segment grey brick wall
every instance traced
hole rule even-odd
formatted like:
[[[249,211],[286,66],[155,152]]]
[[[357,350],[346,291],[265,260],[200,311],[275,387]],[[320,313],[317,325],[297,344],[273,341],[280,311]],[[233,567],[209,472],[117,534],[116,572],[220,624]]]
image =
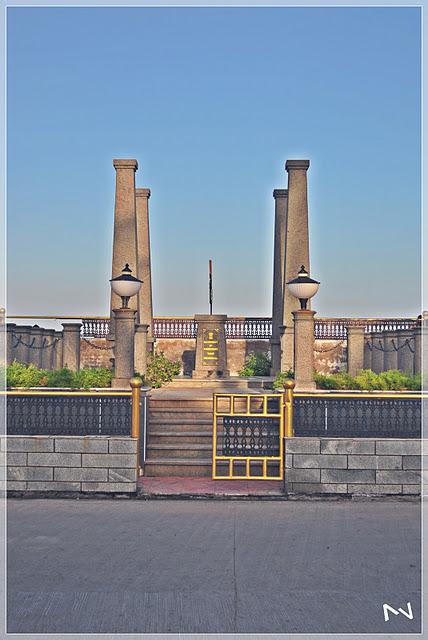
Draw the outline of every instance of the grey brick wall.
[[[369,439],[297,437],[285,439],[285,474],[287,491],[291,494],[324,494],[385,495],[395,494],[408,495],[419,495],[421,491],[421,473],[428,465],[422,464],[426,456],[421,456],[421,441],[406,439]]]
[[[88,436],[82,437],[68,436],[9,436],[0,438],[0,488],[11,491],[64,492],[105,492],[132,493],[136,491],[137,440],[129,437]]]

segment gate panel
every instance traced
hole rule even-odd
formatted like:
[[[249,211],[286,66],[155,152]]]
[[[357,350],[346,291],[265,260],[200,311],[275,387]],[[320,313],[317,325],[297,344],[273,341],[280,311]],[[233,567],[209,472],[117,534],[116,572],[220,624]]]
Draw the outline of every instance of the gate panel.
[[[213,452],[212,479],[283,480],[283,452],[284,418],[283,396],[279,394],[213,394]]]

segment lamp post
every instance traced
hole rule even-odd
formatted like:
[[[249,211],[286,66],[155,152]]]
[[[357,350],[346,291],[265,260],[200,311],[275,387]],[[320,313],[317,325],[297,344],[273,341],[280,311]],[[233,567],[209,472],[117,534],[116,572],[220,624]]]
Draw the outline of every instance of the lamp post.
[[[141,287],[142,281],[132,275],[132,271],[127,263],[120,275],[110,280],[112,291],[120,297],[122,301],[122,307],[118,309],[113,309],[115,321],[115,343],[114,347],[115,367],[115,375],[112,381],[112,387],[119,388],[129,388],[129,379],[134,376],[135,325],[136,309],[130,309],[128,305],[130,298],[138,293]]]
[[[313,374],[314,370],[314,321],[315,311],[307,309],[307,302],[317,293],[320,283],[310,277],[304,266],[302,266],[296,278],[287,282],[287,286],[290,293],[295,297],[299,299],[301,308],[292,312],[294,320],[294,373],[296,386],[295,391],[305,391],[314,390],[316,387]]]

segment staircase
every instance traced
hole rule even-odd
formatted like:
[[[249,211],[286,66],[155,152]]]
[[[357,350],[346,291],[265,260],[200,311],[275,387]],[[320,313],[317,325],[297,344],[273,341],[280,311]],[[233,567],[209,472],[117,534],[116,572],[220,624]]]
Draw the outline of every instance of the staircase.
[[[144,476],[175,476],[188,477],[203,476],[207,477],[211,476],[212,456],[212,433],[213,413],[212,398],[184,399],[152,397],[148,400],[148,418],[146,456]]]

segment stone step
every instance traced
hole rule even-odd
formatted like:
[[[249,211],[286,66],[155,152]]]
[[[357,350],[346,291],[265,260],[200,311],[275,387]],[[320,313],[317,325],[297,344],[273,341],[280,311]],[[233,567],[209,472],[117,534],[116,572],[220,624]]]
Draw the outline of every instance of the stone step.
[[[190,458],[176,459],[161,458],[154,460],[146,460],[144,467],[144,475],[150,477],[168,476],[189,477],[211,477],[212,471],[212,461],[210,458],[202,459],[194,459]]]
[[[160,398],[152,399],[154,398],[149,398],[148,405],[149,411],[156,410],[168,410],[176,412],[183,411],[192,411],[196,410],[201,411],[212,412],[213,404],[213,399],[194,399],[190,400],[184,399]]]
[[[198,431],[192,430],[181,431],[179,432],[169,430],[167,425],[164,430],[158,428],[154,431],[150,431],[148,437],[148,444],[161,444],[165,443],[176,444],[207,444],[212,443],[212,432],[199,430]]]
[[[212,452],[212,448],[211,444],[194,444],[182,443],[180,444],[172,443],[166,444],[149,444],[147,447],[147,460],[153,460],[161,458],[176,459],[199,458],[197,459],[204,458],[211,456]]]
[[[158,425],[173,425],[179,428],[184,425],[189,425],[189,427],[194,427],[200,425],[205,429],[213,428],[212,427],[213,422],[212,418],[199,418],[194,416],[188,417],[166,416],[168,417],[160,416],[148,416],[148,422],[150,426],[155,427]]]

